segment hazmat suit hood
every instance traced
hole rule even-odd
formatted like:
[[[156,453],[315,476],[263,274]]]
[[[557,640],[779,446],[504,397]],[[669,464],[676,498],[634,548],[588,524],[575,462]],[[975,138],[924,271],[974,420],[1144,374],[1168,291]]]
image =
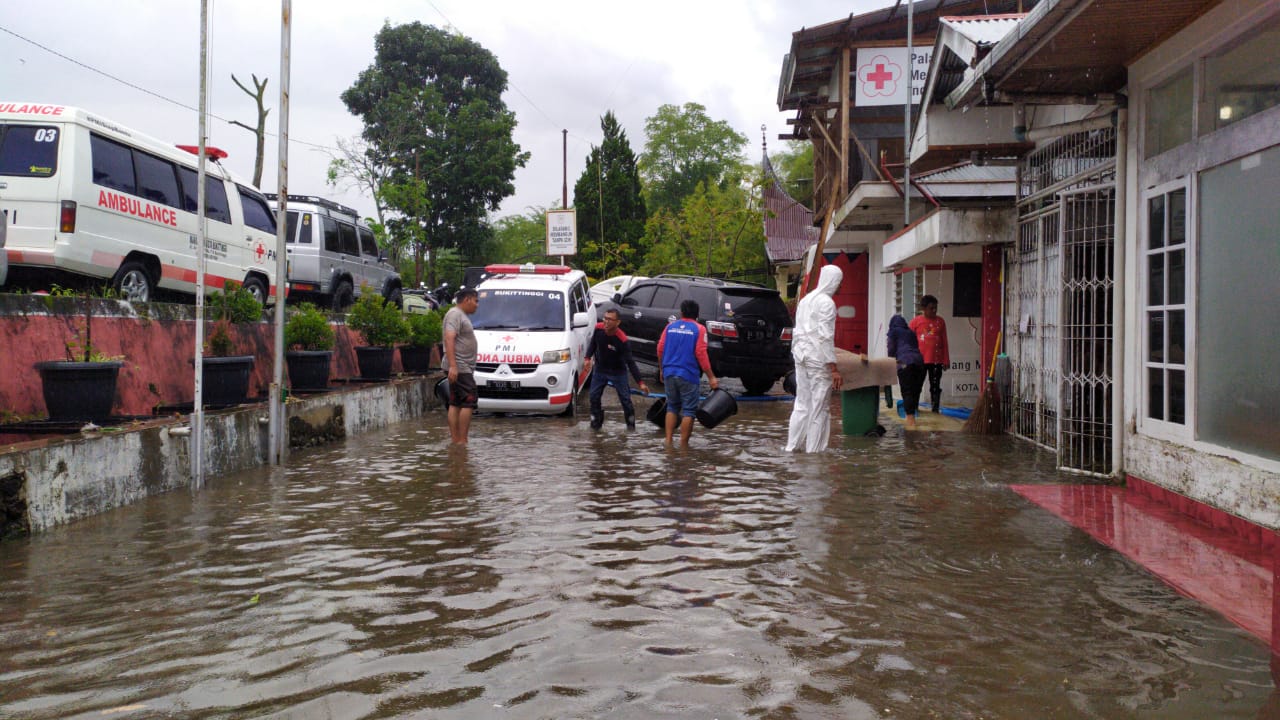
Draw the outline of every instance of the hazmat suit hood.
[[[843,277],[843,273],[840,268],[834,265],[826,265],[821,268],[817,285],[814,292],[824,293],[830,297],[833,297],[842,282]]]

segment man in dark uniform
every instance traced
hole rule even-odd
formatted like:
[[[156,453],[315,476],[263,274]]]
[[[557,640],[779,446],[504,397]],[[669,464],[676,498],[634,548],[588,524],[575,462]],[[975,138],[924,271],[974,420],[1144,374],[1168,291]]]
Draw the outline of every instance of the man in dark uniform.
[[[648,389],[633,358],[627,337],[619,328],[620,318],[616,309],[605,310],[602,322],[597,324],[586,351],[586,368],[591,369],[595,358],[590,391],[591,429],[601,429],[603,422],[602,395],[607,384],[612,383],[617,393],[622,407],[627,428],[635,430],[635,415],[627,377],[628,368],[642,391],[648,394]]]

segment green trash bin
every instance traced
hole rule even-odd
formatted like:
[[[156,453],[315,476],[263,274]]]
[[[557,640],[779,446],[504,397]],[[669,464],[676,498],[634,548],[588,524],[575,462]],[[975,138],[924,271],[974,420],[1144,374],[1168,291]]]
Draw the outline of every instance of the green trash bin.
[[[880,394],[878,386],[870,386],[841,391],[842,409],[842,422],[844,435],[863,435],[875,429],[877,425]]]

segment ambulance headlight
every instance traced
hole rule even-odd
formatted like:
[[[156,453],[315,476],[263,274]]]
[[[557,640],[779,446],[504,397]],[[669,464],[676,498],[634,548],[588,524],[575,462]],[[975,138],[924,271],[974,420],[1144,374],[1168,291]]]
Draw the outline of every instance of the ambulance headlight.
[[[542,358],[542,363],[566,363],[570,361],[571,357],[571,352],[569,348],[564,349],[545,351]]]

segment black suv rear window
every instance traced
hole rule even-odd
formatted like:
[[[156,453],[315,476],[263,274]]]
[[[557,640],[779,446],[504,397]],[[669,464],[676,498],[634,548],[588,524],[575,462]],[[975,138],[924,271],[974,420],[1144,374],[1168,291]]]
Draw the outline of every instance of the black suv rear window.
[[[790,316],[785,305],[778,294],[772,292],[752,289],[732,289],[726,288],[721,291],[725,302],[729,303],[735,316],[749,315],[759,316],[778,324],[790,325]]]
[[[28,177],[49,177],[55,173],[60,129],[50,126],[0,125],[0,175]]]

